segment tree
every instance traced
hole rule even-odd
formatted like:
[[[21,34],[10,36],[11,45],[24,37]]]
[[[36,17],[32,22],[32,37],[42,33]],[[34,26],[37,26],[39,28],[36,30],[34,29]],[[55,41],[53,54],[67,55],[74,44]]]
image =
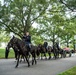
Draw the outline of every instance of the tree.
[[[4,28],[4,30],[6,30],[8,32],[12,32],[21,37],[22,37],[23,34],[27,31],[29,31],[33,23],[46,12],[46,10],[51,2],[52,5],[53,1],[47,0],[4,0],[4,5],[2,6],[0,6],[0,27]]]
[[[10,37],[8,33],[5,31],[1,30],[0,33],[0,43],[5,42],[5,43],[9,41]]]
[[[58,5],[54,6],[56,5],[53,5],[51,10],[47,11],[49,12],[45,14],[44,13],[43,18],[40,18],[36,21],[40,24],[38,30],[38,34],[43,34],[41,36],[45,39],[43,40],[48,40],[50,42],[51,40],[53,44],[59,39],[56,39],[60,37],[59,36],[61,32],[60,32],[62,27],[64,23],[64,19],[65,19],[63,15],[64,15],[64,12],[58,12],[62,10],[63,10],[63,9],[59,3]]]
[[[66,7],[72,11],[75,11],[76,9],[76,0],[60,0],[60,2],[66,6]]]
[[[72,5],[75,0],[74,1],[70,0],[69,1],[67,0],[60,0],[60,3],[59,0],[4,0],[4,4],[2,5],[0,5],[0,28],[6,31],[7,32],[12,32],[20,37],[22,37],[25,32],[28,31],[33,35],[33,37],[32,39],[36,40],[34,42],[37,44],[43,42],[43,40],[49,40],[53,42],[54,43],[57,39],[58,38],[62,38],[60,39],[65,40],[65,38],[69,35],[69,37],[67,38],[68,42],[71,38],[73,38],[75,30],[73,32],[74,25],[75,27],[76,19],[74,17],[76,16],[74,15],[70,15],[69,14],[70,18],[68,18],[66,12],[70,12],[71,9],[74,10],[75,10],[75,2],[73,7]],[[37,23],[38,25],[36,29],[32,27],[33,23]],[[68,3],[69,5],[69,7],[68,7],[70,10],[67,10],[67,9]],[[72,1],[71,4],[69,4],[70,2],[71,1]],[[41,40],[41,42],[37,41],[40,40]],[[34,39],[38,38],[37,39],[37,40]],[[69,28],[72,27],[71,29]],[[69,31],[69,34],[68,33]]]
[[[66,45],[68,48],[70,43],[71,45],[74,41],[74,36],[76,33],[75,29],[76,25],[75,27],[75,22],[73,21],[67,20],[64,22],[63,29],[61,30],[60,37],[62,39],[62,43],[66,43]]]

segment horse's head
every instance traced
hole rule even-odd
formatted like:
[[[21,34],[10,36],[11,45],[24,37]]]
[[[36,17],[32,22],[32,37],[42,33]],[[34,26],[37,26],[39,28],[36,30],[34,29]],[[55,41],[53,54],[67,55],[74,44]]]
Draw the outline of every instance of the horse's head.
[[[16,39],[13,35],[13,37],[9,42],[6,48],[5,52],[5,56],[6,60],[8,57],[9,51],[12,46],[13,49],[13,47],[16,42]]]
[[[11,40],[10,41],[10,42],[12,45],[17,43],[17,39],[14,35]]]
[[[6,48],[5,53],[5,57],[7,60],[8,57],[9,51],[12,46],[11,42],[9,42]]]
[[[38,49],[40,52],[41,48],[41,44],[38,45]]]

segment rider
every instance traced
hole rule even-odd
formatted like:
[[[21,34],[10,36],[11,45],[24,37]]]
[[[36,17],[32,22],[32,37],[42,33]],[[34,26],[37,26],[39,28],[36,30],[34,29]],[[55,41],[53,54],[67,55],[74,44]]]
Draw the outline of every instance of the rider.
[[[31,45],[31,37],[29,33],[30,32],[26,32],[24,36],[22,37],[25,39],[25,43],[28,47],[30,51]]]
[[[43,46],[44,46],[46,50],[47,52],[48,47],[48,43],[46,42],[44,42]]]
[[[58,48],[59,51],[60,49],[58,42],[55,43],[57,48]]]

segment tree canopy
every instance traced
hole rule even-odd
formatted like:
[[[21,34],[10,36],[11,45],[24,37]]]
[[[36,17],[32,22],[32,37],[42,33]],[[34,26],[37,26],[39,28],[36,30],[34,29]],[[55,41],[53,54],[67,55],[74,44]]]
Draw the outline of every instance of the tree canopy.
[[[73,38],[76,33],[75,29],[76,25],[75,26],[76,22],[76,18],[75,20],[76,14],[76,0],[4,0],[4,5],[0,4],[0,29],[1,29],[7,32],[8,33],[12,32],[20,37],[22,37],[26,31],[29,31],[31,33],[32,37],[32,38],[36,44],[43,42],[45,40],[50,41],[54,42],[53,43],[59,39],[61,39],[61,43],[67,43],[67,45],[72,42],[74,38]],[[35,28],[31,25],[36,24],[37,24],[36,28]]]

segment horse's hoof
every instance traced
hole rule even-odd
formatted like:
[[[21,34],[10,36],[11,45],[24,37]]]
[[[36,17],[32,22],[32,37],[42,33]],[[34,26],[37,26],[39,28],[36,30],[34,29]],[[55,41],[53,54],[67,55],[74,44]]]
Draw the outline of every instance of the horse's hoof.
[[[33,63],[32,64],[33,66]]]
[[[47,58],[44,59],[47,60]]]
[[[24,62],[25,64],[25,61]]]
[[[35,66],[37,63],[37,61],[35,61]]]
[[[50,57],[47,59],[50,60],[52,58]]]
[[[30,67],[30,65],[27,66]]]
[[[42,57],[41,60],[43,60]]]
[[[22,60],[20,60],[20,62],[21,64]]]
[[[15,66],[15,68],[18,68],[18,66]]]
[[[32,65],[34,65],[34,62],[32,62]]]
[[[14,61],[17,62],[17,60]]]

